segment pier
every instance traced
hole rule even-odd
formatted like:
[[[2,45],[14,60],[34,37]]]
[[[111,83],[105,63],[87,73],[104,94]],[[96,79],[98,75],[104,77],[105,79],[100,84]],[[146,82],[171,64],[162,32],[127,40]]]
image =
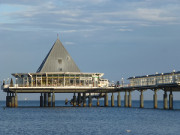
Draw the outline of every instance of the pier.
[[[55,93],[73,93],[74,95],[72,98],[72,106],[85,107],[92,107],[92,98],[97,99],[97,106],[100,106],[99,101],[102,97],[104,100],[104,108],[109,106],[113,107],[115,106],[114,102],[115,98],[114,94],[117,93],[117,107],[123,106],[121,103],[121,93],[125,93],[124,96],[124,107],[132,107],[132,95],[134,91],[139,91],[140,103],[139,107],[144,109],[144,92],[151,89],[154,93],[153,97],[154,109],[158,109],[158,102],[157,91],[162,90],[164,91],[163,99],[164,103],[164,109],[173,109],[173,93],[180,91],[180,72],[175,71],[168,73],[158,74],[158,73],[150,75],[129,77],[129,84],[118,84],[114,86],[110,86],[108,80],[103,78],[104,73],[87,73],[81,72],[67,51],[63,46],[59,39],[57,39],[50,51],[47,55],[38,69],[36,73],[13,73],[12,76],[16,79],[12,79],[8,85],[4,80],[1,87],[3,91],[7,93],[6,100],[6,107],[18,107],[18,93],[39,93],[40,97],[40,107],[55,107]],[[108,104],[108,94],[111,94],[111,105]],[[88,105],[85,103],[88,99]],[[167,105],[169,100],[169,106]]]

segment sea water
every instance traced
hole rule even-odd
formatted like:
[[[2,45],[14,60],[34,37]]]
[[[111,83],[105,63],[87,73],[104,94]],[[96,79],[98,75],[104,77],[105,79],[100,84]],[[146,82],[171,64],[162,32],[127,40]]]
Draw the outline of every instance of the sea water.
[[[174,101],[174,110],[163,110],[163,102],[161,101],[158,102],[158,109],[153,109],[153,101],[144,101],[144,109],[139,108],[139,101],[132,101],[132,108],[116,107],[73,107],[69,105],[67,106],[64,105],[64,101],[56,101],[56,106],[58,107],[52,108],[47,107],[41,108],[39,106],[39,101],[18,101],[19,107],[17,108],[5,108],[5,101],[0,101],[0,135],[180,135],[180,101]],[[97,102],[93,101],[93,105],[95,106]],[[103,105],[103,101],[100,101],[101,106]],[[123,101],[122,104],[123,107]]]

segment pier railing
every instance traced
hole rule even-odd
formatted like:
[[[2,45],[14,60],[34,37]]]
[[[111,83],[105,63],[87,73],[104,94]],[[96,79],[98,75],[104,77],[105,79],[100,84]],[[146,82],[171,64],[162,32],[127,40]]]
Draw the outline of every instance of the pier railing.
[[[179,84],[180,84],[180,79],[175,79],[177,80],[168,79],[170,80],[166,79],[157,80],[153,79],[155,80],[145,81],[141,80],[137,81],[130,81],[130,83],[126,83],[120,84],[117,86],[106,86],[109,87],[116,87],[121,88],[136,87],[143,87],[163,85]],[[91,84],[92,85],[64,85],[66,86],[60,85],[47,85],[49,86],[43,85],[36,85],[20,84],[12,84],[8,83],[10,84],[5,84],[1,86],[1,89],[6,89],[10,87],[75,87],[73,88],[78,87],[95,87]]]

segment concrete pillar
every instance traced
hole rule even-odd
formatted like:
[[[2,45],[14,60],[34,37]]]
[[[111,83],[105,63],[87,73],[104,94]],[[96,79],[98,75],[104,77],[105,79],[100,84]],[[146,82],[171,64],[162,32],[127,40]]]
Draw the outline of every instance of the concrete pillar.
[[[118,92],[117,99],[117,106],[120,107],[121,105],[121,99],[120,92]]]
[[[44,93],[44,107],[47,107],[47,93]]]
[[[167,97],[167,93],[168,92],[164,91],[164,109],[168,109],[168,106],[167,101],[168,101]]]
[[[128,100],[127,91],[125,91],[124,100],[124,106],[127,107],[128,107]]]
[[[13,92],[12,95],[11,100],[12,98],[11,103],[11,107],[15,107],[15,97]]]
[[[92,100],[91,93],[89,93],[89,99],[88,104],[89,102],[89,107],[92,107]]]
[[[14,107],[18,107],[18,97],[16,92],[15,94],[14,100],[15,104],[14,102]]]
[[[100,106],[99,97],[97,99],[97,106]]]
[[[111,107],[114,107],[114,94],[112,92],[111,99]]]
[[[43,107],[43,96],[41,92],[40,101],[40,107]]]
[[[108,93],[105,93],[105,107],[109,106],[108,105]]]
[[[86,93],[83,93],[83,107],[86,107]]]
[[[170,91],[169,98],[169,109],[173,109],[173,96],[172,91]]]
[[[78,93],[78,105],[80,108],[81,104],[81,93]]]
[[[55,93],[53,91],[52,98],[52,107],[55,107]]]
[[[153,95],[154,103],[154,109],[157,109],[158,105],[157,94],[157,90],[154,90],[154,97]]]
[[[8,97],[8,107],[12,107],[12,97],[10,92],[10,95]]]
[[[9,93],[7,91],[6,102],[6,107],[9,107]]]
[[[131,91],[129,91],[128,100],[128,107],[131,107],[132,105],[131,95]]]
[[[74,92],[73,101],[73,105],[75,108],[76,104],[76,94]]]
[[[6,96],[6,107],[9,107],[8,100],[9,96]]]
[[[141,90],[140,101],[140,108],[144,108],[144,103],[143,94],[143,90]]]
[[[48,107],[51,107],[51,93],[48,93]]]

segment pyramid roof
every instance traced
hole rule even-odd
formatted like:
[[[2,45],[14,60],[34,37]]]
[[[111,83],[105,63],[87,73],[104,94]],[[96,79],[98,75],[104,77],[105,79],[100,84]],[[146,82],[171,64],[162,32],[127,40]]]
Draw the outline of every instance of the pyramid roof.
[[[77,66],[73,60],[72,58],[64,47],[60,40],[58,39],[60,38],[58,38],[47,55],[38,69],[37,72],[80,72],[79,68]]]

